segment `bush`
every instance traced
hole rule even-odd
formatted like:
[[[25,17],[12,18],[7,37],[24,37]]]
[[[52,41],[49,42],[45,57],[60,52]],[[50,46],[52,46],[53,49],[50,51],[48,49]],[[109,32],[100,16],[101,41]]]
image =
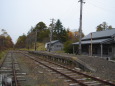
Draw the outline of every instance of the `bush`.
[[[3,56],[4,58],[5,52],[0,52],[0,60]]]
[[[65,53],[73,53],[73,50],[72,41],[68,41],[64,43],[64,49]]]

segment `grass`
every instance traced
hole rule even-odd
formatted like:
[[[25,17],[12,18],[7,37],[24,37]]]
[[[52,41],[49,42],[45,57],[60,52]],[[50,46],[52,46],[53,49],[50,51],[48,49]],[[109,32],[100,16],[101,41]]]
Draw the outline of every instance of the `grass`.
[[[0,60],[4,57],[5,53],[6,52],[1,51],[3,52],[0,52]]]
[[[45,43],[37,43],[37,50],[40,51],[45,51],[46,50],[45,47]]]
[[[46,51],[45,47],[45,43],[41,43],[39,42],[36,44],[37,48],[36,50],[39,51]],[[60,53],[66,53],[63,51],[53,51],[51,52]],[[34,51],[35,49],[34,48],[34,44],[31,49],[30,47],[29,51]],[[29,49],[24,48],[22,49],[19,50],[27,50]]]
[[[6,52],[7,51],[4,51],[0,52],[0,65],[3,60],[5,56]]]
[[[64,51],[54,51],[52,52],[60,53],[64,53]]]
[[[37,48],[36,50],[39,51],[46,51],[45,47],[45,43],[38,43],[36,44]],[[33,44],[31,49],[30,47],[29,51],[34,51],[35,49],[34,50],[34,46]],[[18,49],[21,50],[28,50],[27,48],[21,48],[23,49]]]

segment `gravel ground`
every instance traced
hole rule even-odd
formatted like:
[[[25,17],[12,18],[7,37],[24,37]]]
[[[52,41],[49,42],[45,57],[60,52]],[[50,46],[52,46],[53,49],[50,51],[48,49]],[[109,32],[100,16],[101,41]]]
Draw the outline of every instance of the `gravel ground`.
[[[18,61],[20,65],[21,71],[25,73],[27,73],[27,75],[25,77],[26,81],[24,81],[20,82],[21,86],[68,86],[68,84],[64,82],[64,80],[58,78],[49,72],[45,69],[43,68],[38,64],[36,64],[31,60],[26,57],[25,57],[21,54],[17,53],[19,54],[15,54],[15,55],[18,59]]]
[[[96,57],[82,56],[77,56],[77,58],[78,58],[84,62],[89,65],[93,68],[96,69],[94,70],[96,71],[91,74],[92,75],[103,78],[104,79],[110,80],[115,82],[115,62],[108,61],[102,58]]]
[[[93,76],[99,77],[103,79],[109,80],[115,82],[115,62],[109,61],[104,59],[100,57],[91,56],[93,57],[89,56],[77,55],[72,54],[60,53],[51,52],[49,53],[53,54],[57,55],[55,54],[60,55],[67,57],[65,56],[70,57],[72,57],[73,59],[73,57],[78,59],[82,61],[88,65],[93,69],[96,71],[93,72],[86,72],[89,74]],[[45,52],[48,53],[50,52]]]
[[[91,56],[93,57],[89,56],[75,55],[71,54],[67,54],[63,53],[62,55],[66,55],[71,57],[75,57],[84,62],[94,69],[95,69],[95,72],[90,72],[89,74],[93,75],[94,76],[99,77],[103,79],[109,80],[115,82],[115,62],[109,61],[104,59],[100,57]]]

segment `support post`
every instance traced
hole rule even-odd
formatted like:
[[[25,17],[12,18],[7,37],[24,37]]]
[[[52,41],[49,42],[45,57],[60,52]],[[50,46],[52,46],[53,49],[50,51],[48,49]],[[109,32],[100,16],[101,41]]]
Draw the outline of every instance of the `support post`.
[[[89,46],[89,57],[90,55],[90,44]]]
[[[91,57],[92,55],[92,32],[91,34]]]
[[[75,54],[74,49],[75,51],[74,46],[74,44],[73,47],[73,54]]]
[[[35,52],[37,48],[36,44],[37,46],[37,30],[36,28],[35,35]]]
[[[101,59],[103,56],[103,45],[101,43]]]

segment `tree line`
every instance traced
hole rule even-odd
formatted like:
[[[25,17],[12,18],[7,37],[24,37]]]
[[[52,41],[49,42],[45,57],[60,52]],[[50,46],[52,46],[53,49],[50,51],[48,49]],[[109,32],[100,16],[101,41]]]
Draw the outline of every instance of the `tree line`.
[[[13,48],[13,43],[11,38],[9,34],[8,36],[8,32],[7,34],[6,30],[2,29],[1,29],[0,33],[1,31],[0,38],[0,52],[4,50],[6,50],[10,48]]]
[[[42,42],[45,43],[50,41],[50,31],[51,33],[52,24],[49,24],[49,26],[45,26],[47,25],[43,22],[40,22],[36,24],[35,27],[30,27],[32,28],[28,31],[27,35],[23,34],[21,37],[20,35],[16,43],[15,47],[18,48],[32,48],[32,45],[33,47],[36,41],[38,42]],[[63,43],[67,43],[65,44],[75,42],[79,40],[79,31],[71,32],[69,28],[65,28],[60,20],[58,19],[53,25],[54,26],[52,30],[52,40],[59,40]],[[84,34],[83,35],[84,37]]]
[[[36,24],[35,27],[30,27],[32,28],[28,31],[27,35],[24,34],[18,37],[17,41],[15,45],[15,48],[32,48],[35,44],[36,40],[37,42],[41,42],[44,43],[49,42],[50,32],[52,24],[49,24],[49,26],[45,26],[47,25],[43,22],[40,22]],[[72,30],[71,32],[69,28],[65,28],[60,20],[58,19],[54,25],[53,25],[54,27],[52,31],[53,35],[51,36],[53,37],[52,40],[59,40],[64,43],[64,51],[67,52],[72,52],[72,45],[70,45],[74,42],[80,41],[79,40],[79,30],[72,32]],[[7,49],[12,48],[13,48],[14,45],[10,36],[6,31],[7,30],[1,29],[0,40],[0,52]],[[112,26],[107,24],[106,22],[102,22],[104,23],[100,24],[96,27],[96,31],[100,31],[112,29]],[[82,37],[84,37],[84,35],[82,32]]]
[[[50,26],[45,26],[47,25],[43,22],[40,22],[35,25],[35,27],[30,27],[32,28],[28,31],[27,35],[23,34],[21,37],[20,35],[15,45],[16,48],[28,48],[28,49],[33,47],[35,44],[35,42],[40,42],[45,43],[50,41],[50,36],[51,28],[52,28],[51,26],[54,26],[52,32],[52,40],[60,40],[63,44],[64,42],[64,51],[68,53],[68,52],[71,53],[73,52],[72,45],[72,43],[80,41],[79,40],[79,28],[78,30],[73,32],[72,31],[71,32],[69,28],[65,28],[60,20],[58,19],[54,25],[50,24],[48,25]],[[104,23],[100,24],[96,27],[96,31],[101,31],[105,30],[112,29],[112,28],[111,24],[109,27],[106,22],[102,22]],[[84,35],[82,32],[82,37],[84,37]]]

